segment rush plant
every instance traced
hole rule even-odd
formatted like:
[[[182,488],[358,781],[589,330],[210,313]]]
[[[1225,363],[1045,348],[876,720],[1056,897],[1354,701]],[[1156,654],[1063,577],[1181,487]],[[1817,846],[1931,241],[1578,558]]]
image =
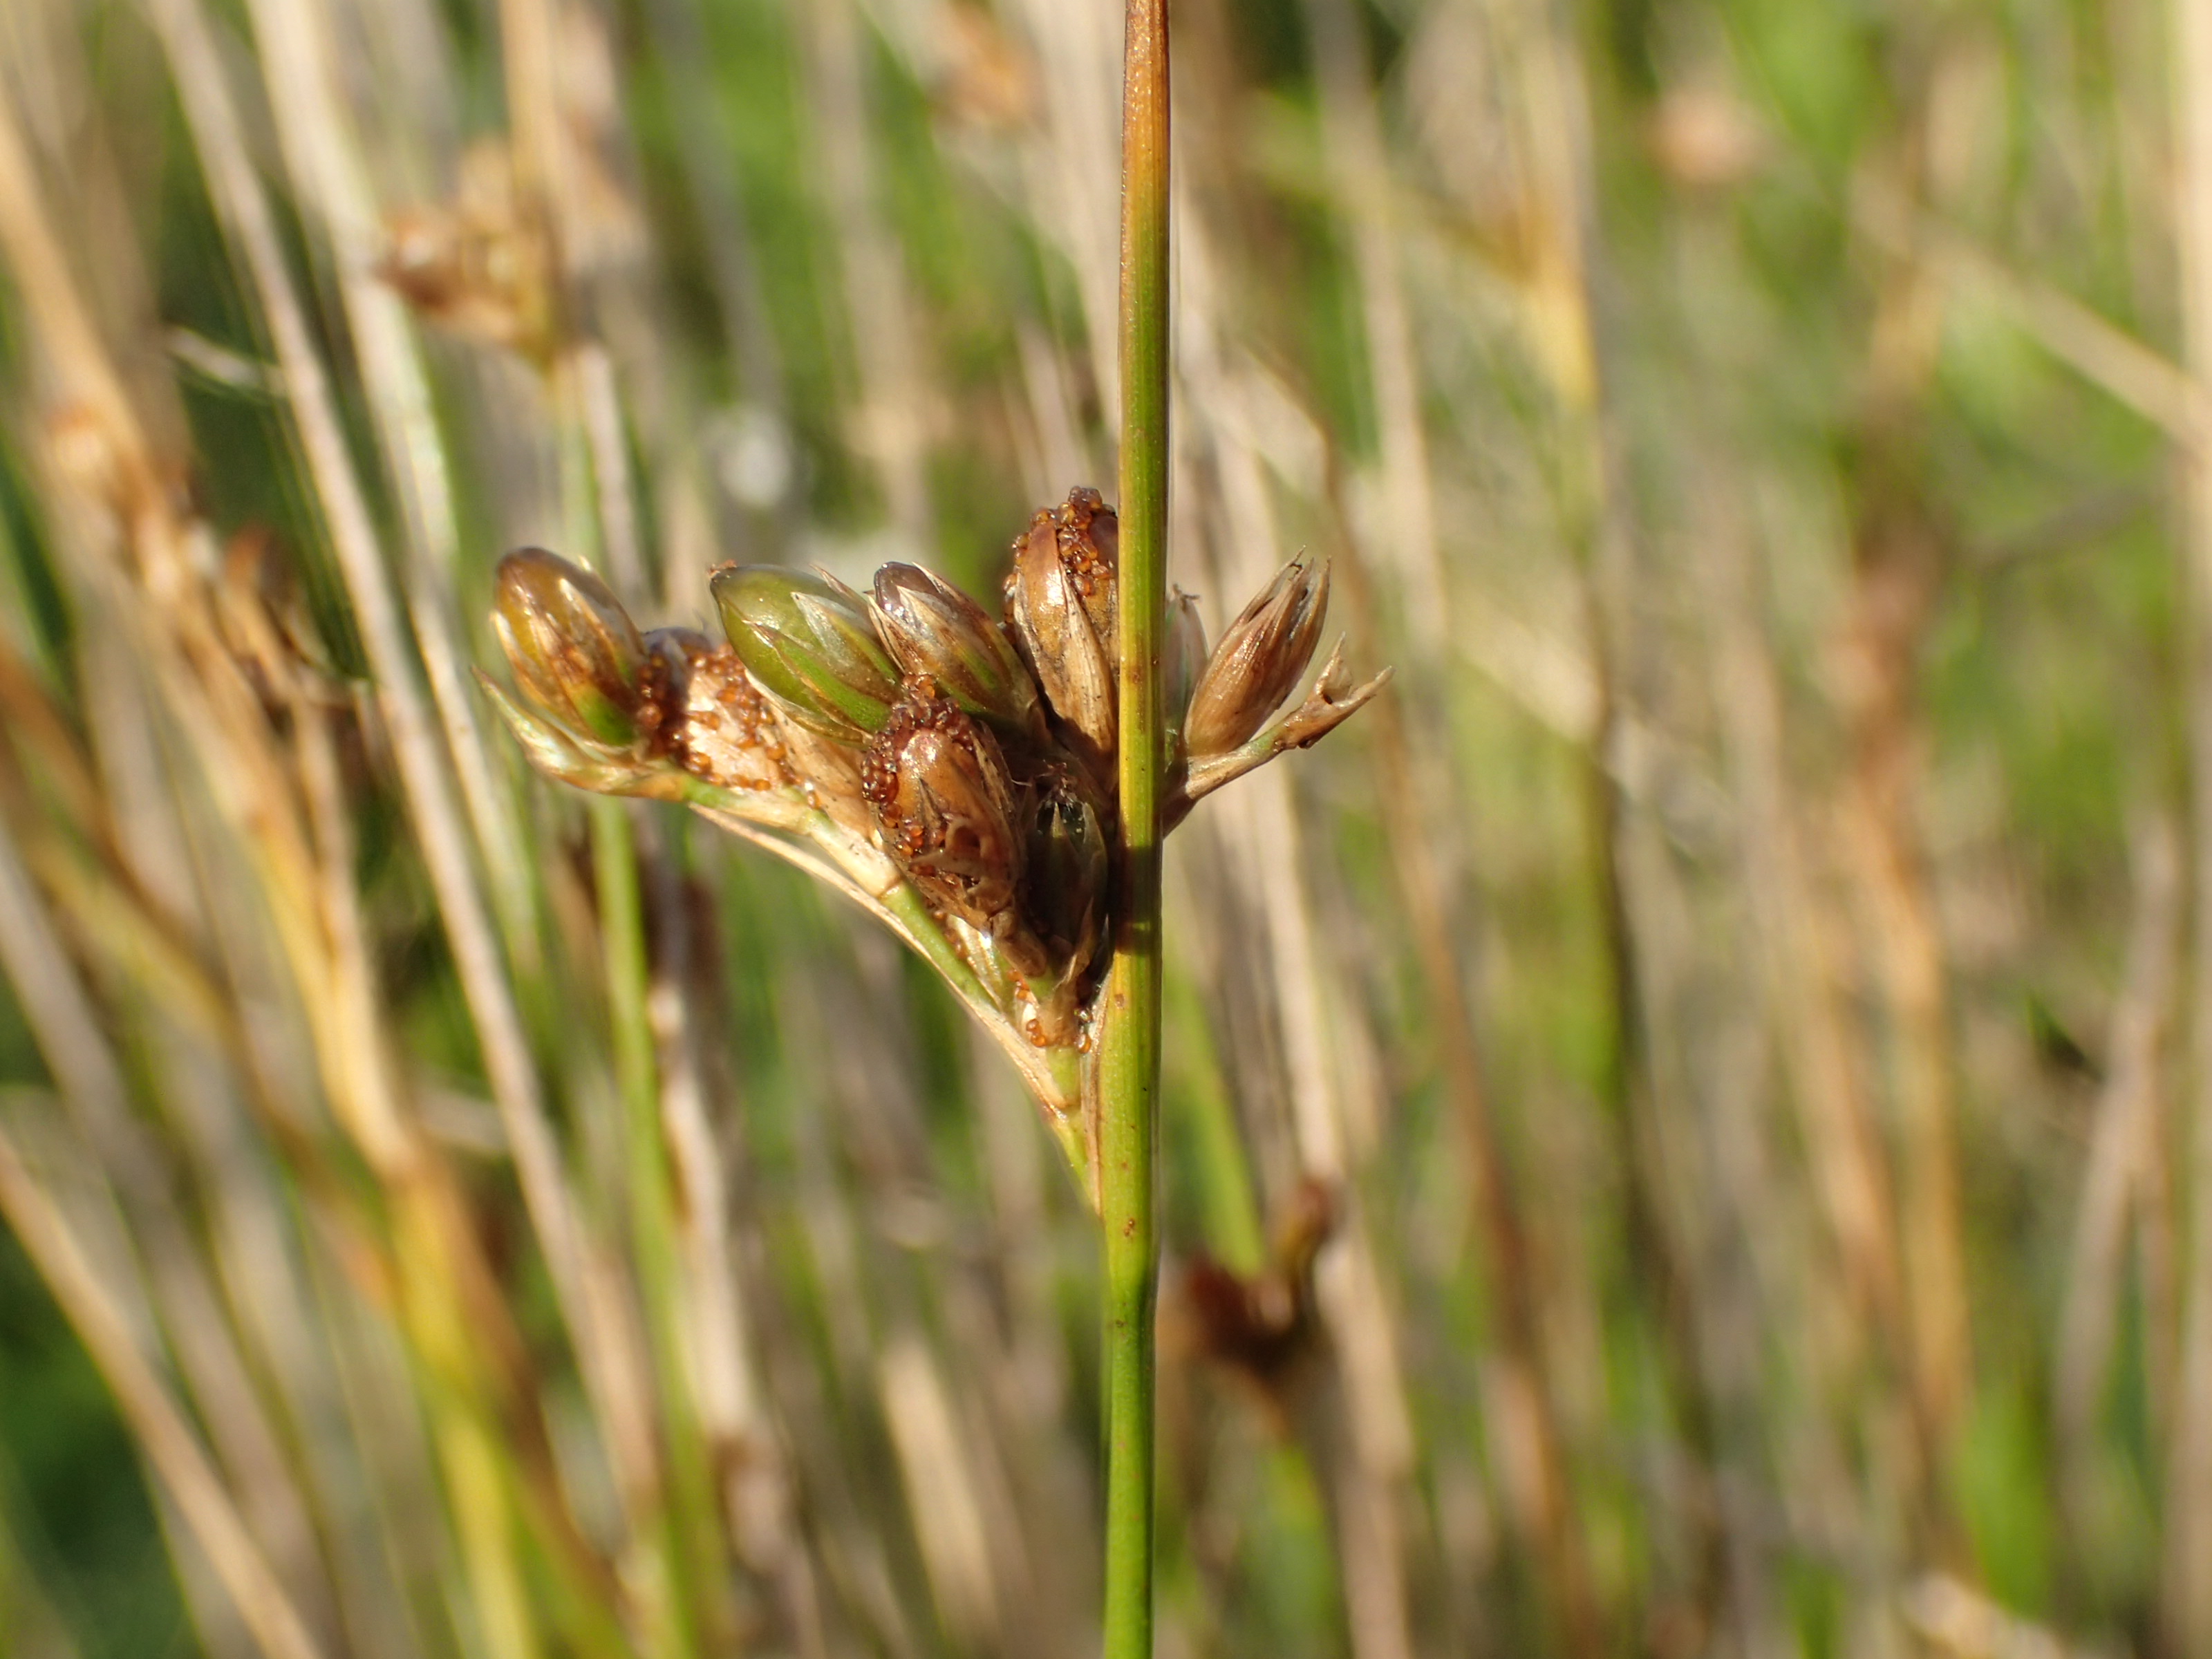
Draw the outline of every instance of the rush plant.
[[[1335,649],[1304,699],[1279,713],[1311,665],[1326,614],[1328,563],[1296,557],[1245,607],[1209,654],[1194,605],[1164,584],[1168,457],[1168,55],[1164,5],[1130,0],[1124,80],[1121,493],[1127,520],[1086,486],[1036,514],[1013,544],[1001,618],[940,577],[902,562],[884,565],[865,595],[824,574],[726,565],[710,581],[726,644],[680,629],[641,632],[599,577],[539,549],[510,553],[499,569],[496,625],[514,674],[514,696],[485,684],[538,768],[582,789],[671,799],[819,876],[874,915],[927,959],[1019,1069],[1100,1224],[1105,1263],[1106,1503],[1103,1639],[1108,1659],[1144,1659],[1152,1652],[1158,1095],[1160,1066],[1160,843],[1200,798],[1287,750],[1316,743],[1378,692],[1389,671],[1355,684]]]
[[[1094,489],[1075,488],[1063,504],[1038,512],[1014,545],[1001,619],[940,576],[905,563],[884,565],[865,594],[824,574],[765,565],[724,565],[708,582],[726,637],[678,628],[642,629],[598,574],[543,549],[520,549],[501,562],[493,622],[511,669],[513,690],[479,678],[537,769],[584,791],[672,800],[819,877],[875,915],[924,957],[1015,1062],[1093,1208],[1102,1205],[1100,1048],[1106,986],[1127,896],[1115,854],[1124,823],[1119,760],[1122,538],[1118,516]],[[1202,796],[1286,750],[1315,743],[1378,692],[1389,672],[1354,684],[1334,653],[1304,699],[1280,711],[1314,660],[1328,590],[1328,566],[1300,557],[1289,564],[1207,653],[1194,617],[1168,630],[1164,683],[1186,689],[1168,711],[1160,821],[1173,827]]]

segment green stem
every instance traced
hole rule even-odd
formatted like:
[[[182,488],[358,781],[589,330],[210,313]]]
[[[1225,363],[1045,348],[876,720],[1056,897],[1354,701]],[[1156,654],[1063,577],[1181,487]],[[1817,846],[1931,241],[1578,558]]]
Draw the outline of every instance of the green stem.
[[[692,1603],[708,1551],[702,1547],[714,1500],[704,1483],[708,1464],[687,1384],[681,1326],[680,1253],[660,1119],[659,1075],[647,1005],[650,971],[629,801],[605,796],[592,802],[593,848],[616,1070],[624,1111],[626,1181],[635,1264],[654,1358],[662,1410],[659,1492],[636,1495],[652,1504],[653,1513],[640,1517],[651,1546],[639,1565],[639,1592],[656,1652],[682,1656],[701,1651]]]
[[[1121,387],[1119,695],[1120,915],[1106,993],[1099,1066],[1102,1215],[1106,1283],[1107,1502],[1103,1617],[1105,1659],[1151,1659],[1153,1604],[1155,1309],[1157,1298],[1156,1159],[1161,1022],[1160,847],[1164,753],[1158,656],[1165,609],[1164,550],[1170,450],[1168,386],[1169,55],[1164,0],[1127,0],[1125,53],[1120,363]]]

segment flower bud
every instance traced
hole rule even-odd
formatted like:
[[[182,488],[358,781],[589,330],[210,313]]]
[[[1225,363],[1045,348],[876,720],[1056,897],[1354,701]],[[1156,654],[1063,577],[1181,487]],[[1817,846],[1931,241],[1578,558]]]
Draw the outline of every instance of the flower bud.
[[[989,721],[1006,733],[1036,742],[1045,737],[1038,686],[1000,624],[969,596],[933,573],[904,563],[890,563],[878,572],[873,585],[873,615],[878,637],[904,674],[927,676],[968,713]]]
[[[1053,708],[1069,732],[1070,744],[1098,776],[1111,775],[1117,730],[1115,667],[1117,646],[1118,520],[1094,489],[1076,489],[1063,507],[1039,512],[1015,548],[1015,564],[1006,583],[1009,628]]]
[[[494,625],[526,702],[585,750],[629,750],[646,741],[649,734],[640,720],[647,660],[644,641],[621,604],[597,575],[542,549],[526,548],[507,554],[496,570]]]
[[[786,717],[827,738],[857,748],[883,727],[898,693],[898,671],[878,642],[866,600],[835,579],[769,566],[723,567],[710,584],[729,640],[754,681]]]
[[[908,679],[885,723],[861,754],[861,787],[884,852],[933,907],[959,918],[994,939],[1011,939],[1020,926],[1018,905],[1025,855],[1013,786],[1000,750],[989,732],[921,676]]]
[[[1255,735],[1303,677],[1317,644],[1327,607],[1329,571],[1326,560],[1314,564],[1303,556],[1291,562],[1226,629],[1191,696],[1182,728],[1188,755],[1194,760],[1230,752]]]
[[[671,628],[649,632],[645,641],[669,688],[665,703],[670,712],[657,735],[659,743],[685,772],[727,790],[760,790],[789,787],[798,781],[788,763],[782,730],[772,707],[748,678],[734,650],[690,629]]]

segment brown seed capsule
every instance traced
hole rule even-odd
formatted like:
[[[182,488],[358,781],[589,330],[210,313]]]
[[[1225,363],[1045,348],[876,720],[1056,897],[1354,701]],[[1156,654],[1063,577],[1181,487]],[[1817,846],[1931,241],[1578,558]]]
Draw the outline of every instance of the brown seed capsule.
[[[1326,612],[1329,574],[1327,562],[1311,562],[1303,556],[1291,562],[1226,629],[1191,696],[1182,729],[1188,753],[1194,761],[1230,752],[1254,736],[1297,684],[1314,654]]]
[[[1060,507],[1039,512],[1015,548],[1015,563],[1006,585],[1009,629],[1067,733],[1069,743],[1097,777],[1111,775],[1117,731],[1115,665],[1117,641],[1118,520],[1093,489],[1078,488]]]
[[[1025,855],[1014,787],[997,744],[989,732],[922,677],[907,680],[886,723],[861,752],[860,786],[884,850],[930,903],[998,939],[1012,939],[1021,927],[1018,906]]]
[[[495,575],[495,627],[524,698],[587,749],[629,750],[647,735],[639,721],[647,659],[643,639],[621,604],[598,575],[542,549],[525,548],[507,554]]]
[[[757,790],[791,787],[797,780],[787,761],[783,732],[769,702],[750,681],[734,650],[692,629],[671,628],[647,634],[647,643],[659,670],[650,683],[667,689],[652,701],[666,710],[655,722],[657,745],[688,773],[726,789]]]
[[[912,565],[893,562],[880,568],[873,581],[872,610],[878,637],[904,674],[929,676],[969,714],[988,720],[1011,737],[1037,743],[1046,737],[1038,685],[1000,625],[969,596],[944,579]]]
[[[1054,511],[1055,538],[1062,564],[1067,569],[1083,608],[1096,635],[1111,653],[1118,636],[1118,517],[1093,488],[1079,487],[1071,490],[1066,504]]]

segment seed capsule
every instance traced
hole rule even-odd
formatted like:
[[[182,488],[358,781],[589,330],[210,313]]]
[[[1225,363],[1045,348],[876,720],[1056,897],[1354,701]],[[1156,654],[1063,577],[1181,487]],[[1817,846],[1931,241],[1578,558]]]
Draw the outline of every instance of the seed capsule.
[[[924,678],[908,679],[885,723],[861,754],[860,786],[884,850],[928,902],[997,939],[1012,939],[1021,927],[1018,907],[1025,858],[1015,791],[1002,755],[991,734]]]
[[[1317,644],[1327,607],[1329,571],[1326,560],[1314,564],[1302,556],[1290,562],[1226,629],[1191,696],[1182,728],[1188,754],[1194,760],[1228,753],[1255,734],[1303,677]]]
[[[1117,643],[1118,520],[1094,489],[1078,488],[1060,507],[1039,512],[1015,548],[1015,563],[1006,586],[1010,630],[1075,750],[1097,777],[1111,775],[1117,731],[1115,669]]]
[[[1001,626],[969,596],[933,573],[904,563],[890,563],[879,569],[873,582],[873,616],[880,640],[904,674],[927,676],[968,713],[988,721],[1008,735],[1036,743],[1045,738],[1039,688]]]
[[[1057,549],[1094,633],[1111,655],[1117,638],[1118,561],[1118,517],[1093,488],[1079,487],[1071,490],[1066,504],[1054,512]]]
[[[783,732],[773,708],[750,680],[734,650],[690,629],[671,628],[649,632],[645,640],[667,690],[665,700],[669,714],[658,726],[656,743],[688,773],[726,789],[757,790],[788,787],[798,781],[788,762]]]
[[[715,574],[710,585],[730,641],[754,681],[786,717],[834,741],[857,748],[884,726],[898,692],[898,671],[878,641],[866,602],[851,589],[825,575],[758,565],[726,567]]]
[[[495,628],[526,701],[586,750],[626,751],[645,742],[649,734],[639,720],[647,659],[644,641],[623,607],[598,575],[540,548],[525,548],[506,555],[495,574]]]

